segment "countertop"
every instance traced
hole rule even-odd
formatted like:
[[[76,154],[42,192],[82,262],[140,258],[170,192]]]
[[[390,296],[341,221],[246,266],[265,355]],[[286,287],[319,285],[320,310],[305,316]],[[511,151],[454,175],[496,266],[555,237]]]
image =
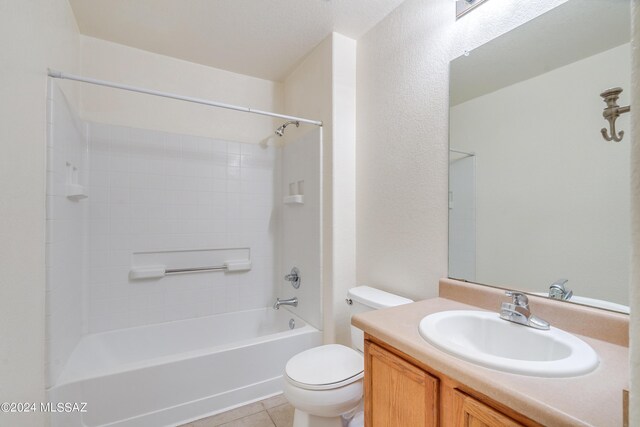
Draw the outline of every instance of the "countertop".
[[[569,426],[599,426],[606,427],[622,425],[622,389],[628,388],[629,374],[629,352],[628,347],[583,335],[573,333],[593,347],[601,362],[594,372],[582,376],[562,379],[531,377],[506,373],[487,368],[456,358],[427,343],[419,334],[418,327],[420,320],[427,315],[446,310],[484,310],[478,307],[439,297],[401,306],[362,313],[352,317],[352,324],[372,336],[386,343],[441,373],[503,404],[541,424],[554,427]]]

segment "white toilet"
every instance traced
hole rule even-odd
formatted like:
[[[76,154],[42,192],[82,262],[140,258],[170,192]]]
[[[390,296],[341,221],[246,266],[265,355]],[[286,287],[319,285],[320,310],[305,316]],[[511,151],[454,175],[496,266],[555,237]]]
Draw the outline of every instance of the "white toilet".
[[[293,427],[344,427],[353,416],[351,427],[362,424],[362,416],[354,416],[361,408],[363,392],[364,360],[364,337],[362,331],[351,325],[351,336],[352,348],[337,344],[324,345],[307,350],[292,357],[286,365],[284,379],[284,395],[295,409]],[[366,311],[396,306],[413,302],[412,300],[366,286],[358,286],[349,290],[347,301],[350,305],[351,315]]]

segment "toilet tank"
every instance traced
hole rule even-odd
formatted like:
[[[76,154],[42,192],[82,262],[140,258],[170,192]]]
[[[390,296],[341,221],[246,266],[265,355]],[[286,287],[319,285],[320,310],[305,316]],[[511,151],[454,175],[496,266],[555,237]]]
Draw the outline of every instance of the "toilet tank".
[[[411,303],[414,301],[391,293],[367,286],[358,286],[348,290],[348,297],[347,301],[350,302],[350,315],[352,315],[368,311],[391,307]],[[364,353],[364,335],[363,331],[351,325],[351,344],[353,348]]]

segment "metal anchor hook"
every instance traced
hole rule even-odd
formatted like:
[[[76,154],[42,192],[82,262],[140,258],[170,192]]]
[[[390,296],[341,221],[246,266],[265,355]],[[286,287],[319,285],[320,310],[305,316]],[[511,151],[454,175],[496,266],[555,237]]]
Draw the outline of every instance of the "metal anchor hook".
[[[616,121],[619,116],[630,111],[630,106],[620,107],[617,103],[620,94],[623,90],[619,87],[615,87],[604,91],[600,95],[606,103],[607,105],[603,112],[603,116],[609,123],[610,135],[606,128],[602,128],[601,131],[602,135],[606,141],[611,141],[620,142],[624,135],[624,131],[616,132]]]

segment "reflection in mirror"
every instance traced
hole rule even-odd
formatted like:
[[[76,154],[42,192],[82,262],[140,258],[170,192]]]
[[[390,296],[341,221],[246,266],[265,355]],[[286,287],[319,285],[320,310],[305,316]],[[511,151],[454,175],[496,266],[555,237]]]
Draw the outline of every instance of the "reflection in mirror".
[[[621,87],[620,106],[629,104],[630,76],[630,5],[628,0],[570,0],[549,12],[453,61],[451,65],[450,110],[449,277],[477,283],[505,287],[628,313],[629,239],[629,137],[617,142],[605,142],[600,130],[608,125],[602,116],[604,105],[599,94],[610,87]],[[623,114],[615,126],[629,134],[629,120]]]

